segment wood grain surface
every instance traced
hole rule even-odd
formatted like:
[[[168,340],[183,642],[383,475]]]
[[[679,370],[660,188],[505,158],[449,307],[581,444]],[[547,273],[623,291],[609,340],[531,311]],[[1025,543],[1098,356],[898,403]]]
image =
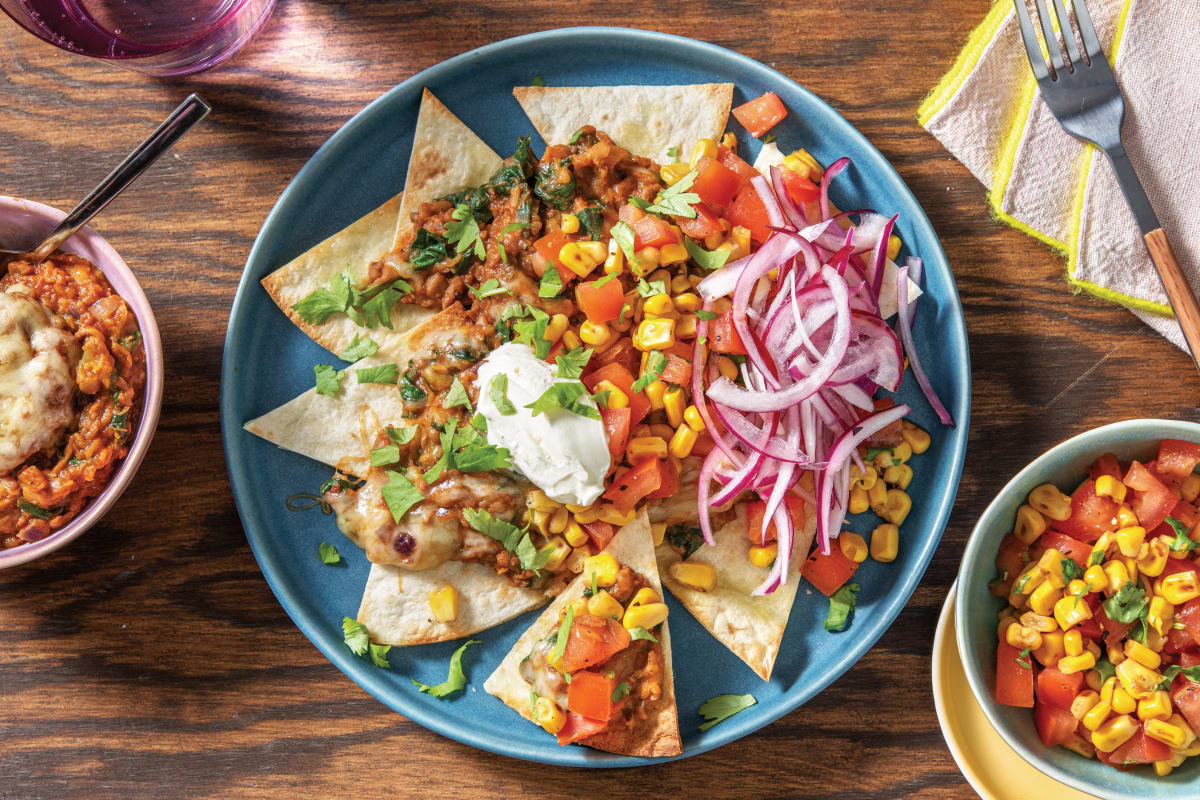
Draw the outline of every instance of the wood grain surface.
[[[1197,418],[1198,378],[1190,359],[1122,310],[1069,292],[1060,257],[988,216],[981,186],[915,123],[915,110],[989,6],[986,0],[856,0],[764,3],[735,0],[648,3],[532,0],[428,4],[396,0],[282,0],[266,31],[225,68],[185,81],[156,80],[58,51],[0,17],[0,191],[68,208],[191,90],[201,91],[215,112],[95,223],[139,275],[158,316],[167,357],[166,392],[157,436],[134,483],[103,523],[73,545],[39,562],[0,574],[0,798],[185,798],[611,796],[854,798],[972,798],[942,739],[931,702],[930,652],[935,623],[973,521],[1008,477],[1048,446],[1095,425],[1132,417]],[[287,619],[251,556],[231,500],[217,420],[219,369],[228,311],[253,237],[281,190],[325,139],[370,100],[416,72],[475,46],[535,30],[588,23],[629,25],[694,36],[746,53],[810,87],[847,117],[891,160],[925,207],[955,271],[966,314],[975,376],[970,449],[956,507],[938,553],[908,606],[870,654],[819,697],[756,734],[696,758],[637,771],[557,770],[491,755],[439,737],[387,710],[333,668]]]

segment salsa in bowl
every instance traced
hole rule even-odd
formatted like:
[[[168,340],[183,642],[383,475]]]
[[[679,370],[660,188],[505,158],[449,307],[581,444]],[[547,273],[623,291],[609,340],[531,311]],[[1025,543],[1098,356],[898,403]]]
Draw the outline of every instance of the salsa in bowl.
[[[118,254],[102,238],[85,228],[40,264],[14,259],[0,271],[0,568],[27,562],[58,548],[82,533],[106,512],[131,479],[152,437],[161,402],[161,350],[156,323],[140,287]],[[13,198],[0,198],[0,241],[23,241],[51,228],[64,215],[48,206]]]

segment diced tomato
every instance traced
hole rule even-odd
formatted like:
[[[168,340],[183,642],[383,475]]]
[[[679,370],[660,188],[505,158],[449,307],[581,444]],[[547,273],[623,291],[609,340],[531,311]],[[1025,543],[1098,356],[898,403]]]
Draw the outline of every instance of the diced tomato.
[[[751,135],[757,138],[761,136],[786,117],[788,111],[778,96],[773,92],[767,92],[759,97],[732,109],[732,113]]]
[[[1017,663],[1021,651],[1004,641],[998,641],[996,669],[996,699],[999,704],[1029,708],[1034,707],[1034,676],[1031,662],[1029,668]]]
[[[739,192],[726,209],[726,217],[733,225],[747,228],[753,240],[760,243],[765,242],[772,232],[768,227],[770,223],[766,208],[762,202],[753,186],[745,185]]]
[[[727,311],[718,317],[710,321],[708,332],[708,347],[713,351],[720,353],[745,355],[747,352],[732,322],[732,311]]]
[[[589,537],[593,551],[598,553],[605,550],[615,535],[615,530],[613,524],[600,520],[587,523],[581,523],[581,527]]]
[[[1089,475],[1092,480],[1095,480],[1102,475],[1108,475],[1120,481],[1124,474],[1115,455],[1111,453],[1106,453],[1097,458],[1089,468]]]
[[[1194,683],[1181,674],[1175,678],[1170,690],[1171,699],[1174,706],[1185,718],[1194,730],[1200,730],[1200,683]]]
[[[1035,724],[1040,739],[1046,747],[1054,747],[1070,741],[1074,735],[1077,722],[1069,710],[1054,706],[1043,701],[1039,698],[1034,711]]]
[[[634,382],[634,378],[630,370],[620,363],[608,363],[598,369],[592,371],[582,377],[583,382],[590,392],[595,392],[597,384],[604,380],[609,381],[629,397],[630,427],[635,426],[650,412],[650,400],[643,394],[634,392],[632,388]]]
[[[1092,549],[1090,545],[1066,535],[1052,530],[1046,530],[1039,539],[1044,549],[1055,549],[1074,560],[1080,566],[1086,570]]]
[[[1094,613],[1094,617],[1103,630],[1106,645],[1111,646],[1119,646],[1133,624],[1116,622],[1109,617],[1101,605]]]
[[[712,235],[720,233],[724,230],[718,215],[706,205],[702,203],[696,203],[692,206],[697,215],[693,220],[682,217],[676,217],[676,222],[684,234],[695,239],[702,240]]]
[[[631,204],[626,204],[620,207],[618,214],[619,220],[631,226],[637,221],[647,216],[645,212]]]
[[[1189,559],[1173,559],[1169,558],[1162,572],[1158,578],[1161,579],[1174,574],[1188,572],[1196,573],[1196,579],[1200,582],[1200,565]]]
[[[673,460],[664,461],[660,469],[661,480],[659,488],[645,496],[649,499],[654,499],[671,497],[678,493],[680,488],[680,478],[679,469]]]
[[[625,451],[630,429],[630,407],[616,409],[603,407],[599,410],[610,452],[611,464],[619,463]]]
[[[686,360],[674,354],[668,354],[666,364],[660,378],[667,383],[679,386],[686,386],[690,384],[692,373],[692,368],[690,360]]]
[[[781,174],[785,189],[790,199],[796,204],[801,206],[819,199],[820,188],[807,177],[794,172],[789,169],[783,168]]]
[[[1181,522],[1189,529],[1189,533],[1200,521],[1200,513],[1195,506],[1180,499],[1173,508],[1169,515]],[[1174,536],[1173,529],[1171,535]]]
[[[563,727],[557,735],[558,744],[565,745],[587,738],[601,732],[607,728],[608,720],[596,720],[574,713],[568,713]]]
[[[1169,746],[1153,738],[1145,736],[1143,729],[1139,729],[1132,737],[1110,754],[1110,758],[1113,762],[1127,765],[1134,764],[1148,764],[1157,761],[1163,761],[1171,758],[1171,750]]]
[[[771,520],[763,537],[763,519],[766,507],[766,502],[759,500],[747,502],[748,522],[748,537],[751,543],[758,545],[764,545],[769,542],[777,539],[776,524]],[[793,523],[794,530],[802,530],[804,523],[804,503],[802,499],[789,493],[784,495],[784,499]]]
[[[632,375],[637,369],[641,354],[634,347],[632,341],[629,337],[623,337],[599,353],[595,353],[588,363],[587,368],[591,371],[595,371],[602,367],[612,363],[620,364]]]
[[[615,654],[629,646],[631,640],[629,632],[617,621],[609,617],[600,617],[590,614],[582,614],[575,618],[569,632],[563,658],[563,669],[571,673],[595,665],[604,663]]]
[[[1087,479],[1075,490],[1071,497],[1071,516],[1065,521],[1050,520],[1052,527],[1084,542],[1095,542],[1104,532],[1116,529],[1116,517],[1119,506],[1111,498],[1097,495],[1095,480]]]
[[[742,185],[742,179],[738,174],[716,160],[712,160],[700,170],[691,187],[690,191],[697,193],[705,204],[716,206],[725,206],[735,197]]]
[[[998,550],[995,562],[997,573],[1001,576],[1003,581],[1010,584],[1021,572],[1029,562],[1028,550],[1025,544],[1011,533],[1003,538]]]
[[[1200,598],[1194,598],[1175,610],[1175,619],[1184,625],[1184,630],[1191,638],[1194,646],[1200,646]]]
[[[554,231],[534,241],[534,252],[532,258],[532,266],[540,277],[545,271],[546,265],[550,260],[557,261],[562,246],[571,241],[569,237],[560,231]],[[564,282],[568,282],[575,276],[574,272],[568,269],[560,269],[559,273]]]
[[[754,167],[736,154],[732,149],[719,144],[717,160],[726,167],[739,175],[744,186],[748,185],[751,180],[760,174]]]
[[[844,555],[837,543],[832,542],[829,555],[824,555],[819,545],[806,561],[802,569],[802,575],[816,588],[827,596],[831,596],[852,577],[859,564]]]
[[[617,473],[610,487],[604,494],[604,498],[612,502],[619,512],[625,513],[633,509],[639,501],[653,493],[663,486],[665,479],[666,462],[652,456],[645,456],[633,466]]]
[[[618,318],[625,301],[623,289],[620,280],[614,279],[590,281],[579,284],[576,288],[576,299],[580,309],[591,322],[604,323]]]
[[[1179,500],[1174,493],[1157,478],[1141,463],[1134,461],[1122,481],[1133,491],[1129,502],[1141,526],[1150,531],[1160,525]]]
[[[1184,629],[1170,628],[1164,638],[1163,652],[1167,654],[1181,654],[1189,648],[1195,647],[1196,643],[1188,631]]]
[[[1174,475],[1182,478],[1192,473],[1200,462],[1200,444],[1174,439],[1164,439],[1160,444],[1157,461],[1159,472]]]
[[[1038,674],[1036,684],[1036,693],[1039,704],[1047,704],[1062,709],[1069,709],[1076,696],[1083,686],[1083,672],[1069,673],[1064,673],[1052,667],[1046,667]],[[1073,722],[1071,729],[1075,727]]]
[[[1188,649],[1180,653],[1178,661],[1179,666],[1186,668],[1200,665],[1200,649]]]
[[[635,251],[648,247],[654,247],[659,248],[667,244],[679,243],[678,237],[667,221],[655,216],[647,215],[632,224],[635,236]]]
[[[897,419],[869,436],[863,443],[869,448],[877,447],[882,448],[889,448],[894,447],[902,441],[902,421]],[[874,400],[874,409],[878,412],[895,406],[895,400],[890,397],[881,397]]]
[[[716,445],[710,434],[706,431],[700,434],[692,449],[692,455],[702,458],[708,455]]]
[[[1122,762],[1113,760],[1113,753],[1105,753],[1096,749],[1095,754],[1097,759],[1101,762],[1120,771],[1124,772],[1132,769],[1133,765],[1127,765]],[[1088,732],[1088,738],[1090,742],[1090,732]]]
[[[568,690],[568,710],[589,718],[607,720],[611,716],[614,706],[611,698],[617,682],[615,678],[601,673],[588,670],[581,670],[572,674]]]

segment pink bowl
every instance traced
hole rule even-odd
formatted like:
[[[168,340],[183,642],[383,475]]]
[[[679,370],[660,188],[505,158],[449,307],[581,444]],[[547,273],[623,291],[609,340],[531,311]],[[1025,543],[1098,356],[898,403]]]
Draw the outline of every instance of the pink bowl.
[[[126,301],[138,320],[146,353],[146,379],[140,418],[130,450],[105,489],[62,529],[39,541],[0,551],[0,569],[26,563],[59,549],[89,529],[112,507],[131,481],[148,449],[158,421],[162,401],[163,361],[159,332],[151,307],[134,276],[117,252],[101,236],[85,226],[63,245],[63,250],[86,258],[100,268],[115,289]],[[64,212],[40,203],[0,195],[0,243],[11,242],[18,245],[38,238],[46,233],[65,216]]]

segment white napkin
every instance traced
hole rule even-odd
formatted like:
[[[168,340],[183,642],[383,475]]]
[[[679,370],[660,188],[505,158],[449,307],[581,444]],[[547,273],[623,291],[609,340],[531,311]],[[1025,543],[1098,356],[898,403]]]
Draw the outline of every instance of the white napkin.
[[[1104,153],[1069,136],[1051,115],[1035,86],[1011,0],[999,0],[973,34],[953,67],[920,106],[918,120],[987,187],[989,204],[995,215],[1066,254],[1068,280],[1075,287],[1125,306],[1181,349],[1185,344],[1134,220]],[[1126,149],[1193,288],[1200,285],[1200,82],[1200,50],[1193,41],[1200,24],[1200,0],[1088,0],[1090,16],[1126,98],[1126,119],[1123,132]]]

